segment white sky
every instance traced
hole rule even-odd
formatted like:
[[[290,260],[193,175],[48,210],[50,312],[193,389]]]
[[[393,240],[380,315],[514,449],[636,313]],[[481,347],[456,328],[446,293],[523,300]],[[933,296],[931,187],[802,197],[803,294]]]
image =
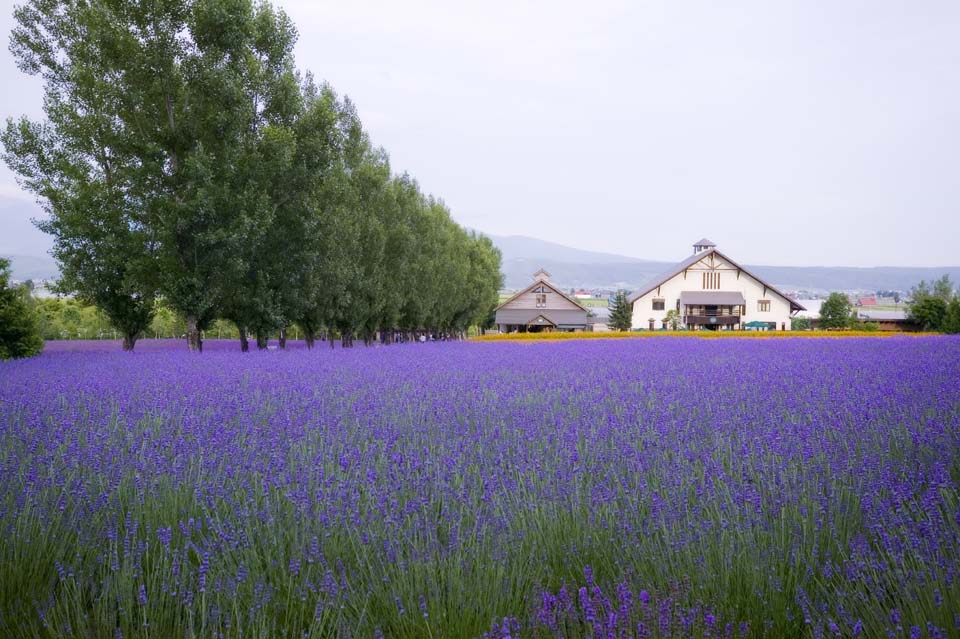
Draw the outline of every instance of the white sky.
[[[411,173],[426,191],[445,199],[460,224],[499,235],[528,235],[581,248],[670,261],[683,258],[703,235],[745,263],[774,265],[943,266],[959,264],[953,241],[960,233],[960,3],[953,1],[739,2],[735,7],[707,1],[607,2],[385,2],[288,0],[276,3],[290,13],[300,32],[296,63],[353,99],[373,140],[389,152],[394,171]],[[40,84],[19,74],[6,50],[0,56],[0,115],[40,114]],[[0,197],[17,191],[12,175],[0,169]],[[9,0],[0,25],[8,33],[12,22]]]

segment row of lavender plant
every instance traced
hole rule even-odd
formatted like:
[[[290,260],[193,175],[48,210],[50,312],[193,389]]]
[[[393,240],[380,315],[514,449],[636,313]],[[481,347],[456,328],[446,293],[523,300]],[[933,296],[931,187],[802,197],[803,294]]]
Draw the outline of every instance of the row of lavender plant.
[[[322,352],[209,353],[204,358],[163,350],[136,354],[48,352],[36,360],[0,363],[0,635],[23,637],[762,637],[843,636],[946,637],[960,634],[960,509],[960,340],[947,337],[874,340],[648,340],[534,344],[439,344]]]

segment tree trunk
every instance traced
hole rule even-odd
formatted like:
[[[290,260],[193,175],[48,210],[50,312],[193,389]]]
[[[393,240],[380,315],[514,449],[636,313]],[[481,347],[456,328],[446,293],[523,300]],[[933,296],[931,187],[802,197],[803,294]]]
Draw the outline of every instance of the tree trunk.
[[[264,332],[259,329],[256,333],[256,340],[257,346],[259,350],[265,350],[268,348],[268,344],[269,336]]]
[[[245,328],[239,328],[239,333],[241,348],[241,352],[249,352],[249,342],[247,332]]]
[[[196,315],[188,315],[186,319],[187,329],[187,333],[188,349],[193,352],[202,352],[202,339],[201,332],[198,326],[198,321]]]
[[[135,332],[131,334],[124,334],[122,347],[123,351],[128,352],[133,352],[138,336]]]
[[[331,349],[335,349],[335,337],[332,331],[328,331],[328,341]]]
[[[285,350],[286,346],[286,332],[285,328],[279,328],[279,349]]]
[[[308,349],[313,349],[316,336],[312,330],[306,330],[305,328],[304,338],[306,345]]]

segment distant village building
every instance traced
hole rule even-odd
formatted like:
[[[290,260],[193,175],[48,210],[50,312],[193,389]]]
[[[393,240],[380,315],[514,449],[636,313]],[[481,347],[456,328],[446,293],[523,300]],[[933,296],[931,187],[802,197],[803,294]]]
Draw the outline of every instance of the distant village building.
[[[533,274],[534,281],[531,285],[509,298],[495,309],[495,322],[501,332],[579,331],[586,330],[588,310],[573,298],[565,294],[549,281],[550,274],[542,269]]]
[[[598,306],[590,308],[587,319],[588,329],[593,332],[606,332],[611,330],[609,326],[610,316],[610,307]]]
[[[693,330],[740,330],[745,329],[790,330],[791,318],[804,307],[718,251],[714,243],[705,238],[694,244],[694,253],[666,273],[646,285],[629,298],[633,309],[633,328],[654,330],[668,327],[668,313],[674,309],[680,326]]]
[[[920,331],[922,327],[914,320],[908,317],[906,311],[900,310],[887,311],[870,309],[858,312],[858,319],[864,322],[872,323],[877,325],[877,329],[881,331],[892,331],[913,332]]]

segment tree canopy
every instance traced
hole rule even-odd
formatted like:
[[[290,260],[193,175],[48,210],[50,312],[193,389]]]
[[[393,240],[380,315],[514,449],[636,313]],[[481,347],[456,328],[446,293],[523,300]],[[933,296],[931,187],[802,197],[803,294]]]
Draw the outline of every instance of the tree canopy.
[[[960,309],[955,309],[951,315],[950,310],[957,298],[952,282],[947,274],[928,285],[926,281],[922,281],[910,290],[910,299],[908,307],[908,316],[921,326],[924,330],[954,332],[955,315]]]
[[[184,318],[190,348],[202,349],[201,333],[220,317],[237,325],[244,350],[250,333],[262,347],[271,332],[284,336],[294,322],[302,328],[310,345],[319,333],[336,331],[349,345],[356,334],[366,340],[406,332],[458,333],[487,319],[501,283],[500,256],[488,239],[468,233],[455,223],[441,200],[422,194],[413,178],[393,175],[386,153],[372,144],[351,102],[295,68],[292,52],[297,32],[287,16],[267,3],[248,0],[159,0],[150,3],[121,0],[63,4],[32,0],[17,8],[10,48],[21,70],[44,79],[46,120],[9,119],[3,133],[4,159],[48,213],[40,228],[54,236],[54,252],[63,273],[61,288],[102,309],[125,336],[124,347],[132,349],[138,336],[149,328],[158,298]]]
[[[825,329],[842,329],[849,328],[853,322],[853,307],[846,294],[839,292],[832,292],[820,307],[820,314],[819,327]]]

